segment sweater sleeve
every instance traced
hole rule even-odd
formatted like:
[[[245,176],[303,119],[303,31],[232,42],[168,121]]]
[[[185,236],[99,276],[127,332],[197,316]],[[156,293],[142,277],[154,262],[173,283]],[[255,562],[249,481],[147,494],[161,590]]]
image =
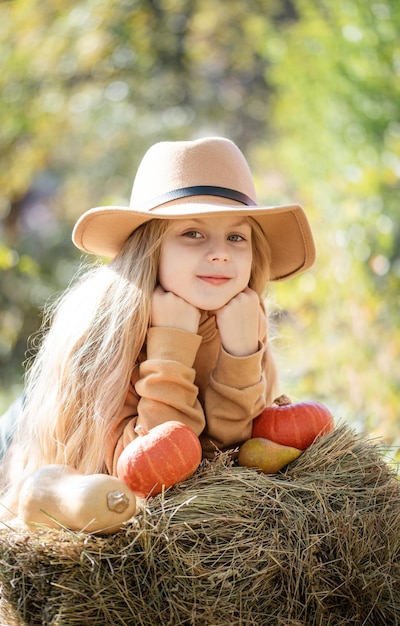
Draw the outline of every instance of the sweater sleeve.
[[[207,426],[201,437],[202,445],[206,456],[212,456],[216,448],[223,450],[236,445],[250,438],[252,431],[252,422],[262,411],[266,405],[267,388],[268,382],[264,367],[266,347],[266,327],[265,318],[261,315],[260,322],[259,349],[256,353],[245,357],[235,357],[227,353],[221,345],[215,367],[210,374],[208,387],[205,392],[205,411],[207,418]]]
[[[251,438],[253,419],[260,414],[265,407],[265,393],[266,381],[261,365],[263,350],[261,346],[258,352],[248,357],[233,357],[221,349],[216,367],[210,376],[210,380],[205,396],[205,409],[207,417],[207,427],[202,436],[202,446],[207,456],[215,450],[215,446],[222,450]]]
[[[135,427],[140,425],[149,430],[164,422],[174,420],[187,424],[199,436],[205,425],[205,418],[203,410],[198,399],[198,389],[195,383],[195,372],[193,365],[201,340],[200,336],[182,330],[158,327],[149,329],[147,337],[147,357],[139,366],[138,372],[132,377],[131,386],[116,426],[113,431],[106,461],[107,470],[115,475],[118,458],[123,450],[136,436]]]

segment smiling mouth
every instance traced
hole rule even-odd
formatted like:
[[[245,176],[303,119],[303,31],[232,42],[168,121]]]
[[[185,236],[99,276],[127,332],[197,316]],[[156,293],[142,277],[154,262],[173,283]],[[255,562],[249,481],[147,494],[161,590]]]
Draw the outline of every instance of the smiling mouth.
[[[222,285],[229,281],[231,277],[223,276],[199,276],[198,278],[204,282],[206,282],[210,284],[218,286],[218,285]]]

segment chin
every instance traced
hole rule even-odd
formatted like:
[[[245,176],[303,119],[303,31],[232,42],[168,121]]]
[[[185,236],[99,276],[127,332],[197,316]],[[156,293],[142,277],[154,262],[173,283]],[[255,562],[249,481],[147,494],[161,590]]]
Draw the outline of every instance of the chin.
[[[224,307],[229,301],[229,298],[228,300],[218,301],[220,302],[199,303],[195,305],[200,311],[204,311],[207,312],[212,313]]]

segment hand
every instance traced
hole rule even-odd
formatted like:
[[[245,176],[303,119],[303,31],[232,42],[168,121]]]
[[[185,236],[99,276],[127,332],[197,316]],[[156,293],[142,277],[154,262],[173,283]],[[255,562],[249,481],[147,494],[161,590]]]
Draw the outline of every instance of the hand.
[[[166,292],[159,284],[154,291],[152,299],[151,326],[156,327],[166,327],[179,329],[194,333],[198,332],[200,317],[200,310],[187,302],[182,298],[171,292]]]
[[[217,323],[221,338],[222,345],[227,352],[234,356],[247,356],[258,351],[258,331],[260,307],[260,303],[258,295],[251,288],[247,288],[229,301],[225,306],[215,312]]]

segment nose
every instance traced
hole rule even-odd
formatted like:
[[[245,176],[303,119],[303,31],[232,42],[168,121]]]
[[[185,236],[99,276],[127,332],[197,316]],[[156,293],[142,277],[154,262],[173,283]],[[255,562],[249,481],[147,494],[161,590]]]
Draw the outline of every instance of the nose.
[[[212,262],[226,262],[229,260],[230,256],[226,239],[216,239],[210,243],[209,249],[207,255],[208,260]]]

